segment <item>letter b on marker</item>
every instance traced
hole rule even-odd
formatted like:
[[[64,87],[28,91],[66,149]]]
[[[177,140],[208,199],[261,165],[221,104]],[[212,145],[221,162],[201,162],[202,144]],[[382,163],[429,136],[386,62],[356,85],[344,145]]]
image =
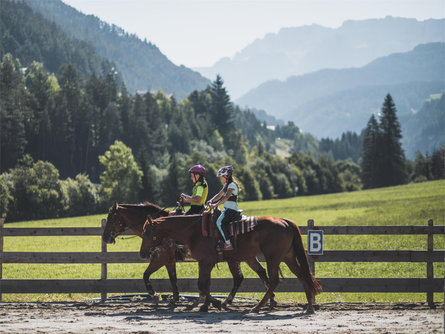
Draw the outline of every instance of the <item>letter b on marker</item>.
[[[308,233],[308,249],[307,254],[310,255],[322,255],[323,253],[323,231],[321,230],[309,230]]]

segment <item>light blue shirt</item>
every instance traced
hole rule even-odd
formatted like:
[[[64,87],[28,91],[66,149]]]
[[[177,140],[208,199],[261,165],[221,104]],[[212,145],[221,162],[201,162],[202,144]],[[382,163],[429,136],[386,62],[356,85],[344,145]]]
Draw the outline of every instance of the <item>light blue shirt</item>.
[[[232,201],[226,200],[228,201],[224,202],[224,208],[227,209],[238,210],[238,206],[236,201]],[[233,195],[237,196],[239,191],[238,192],[238,188],[234,182],[232,182],[228,185],[227,190],[232,189],[233,189],[231,195]]]

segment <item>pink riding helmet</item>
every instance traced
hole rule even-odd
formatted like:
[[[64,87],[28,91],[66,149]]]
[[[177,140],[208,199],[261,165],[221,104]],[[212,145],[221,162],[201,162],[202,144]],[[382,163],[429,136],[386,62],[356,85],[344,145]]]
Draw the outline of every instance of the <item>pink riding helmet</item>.
[[[195,174],[205,175],[206,171],[205,167],[199,164],[198,165],[194,165],[194,166],[190,168],[188,172],[191,173],[197,173]]]

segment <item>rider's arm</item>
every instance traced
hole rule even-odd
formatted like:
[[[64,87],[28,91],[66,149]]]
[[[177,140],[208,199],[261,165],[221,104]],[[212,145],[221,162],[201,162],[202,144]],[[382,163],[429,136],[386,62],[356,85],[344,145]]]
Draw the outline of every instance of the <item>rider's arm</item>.
[[[223,196],[224,192],[224,188],[222,188],[219,192],[208,201],[208,203],[213,203],[217,201]]]
[[[182,198],[184,202],[199,202],[201,200],[201,196],[195,196],[193,197],[189,195],[185,195],[184,193],[184,197],[182,194],[181,197]]]
[[[198,185],[194,190],[195,196],[185,195],[187,194],[181,194],[181,198],[182,198],[184,202],[196,203],[201,201],[202,196],[204,189],[202,185]]]
[[[221,205],[222,204],[228,200],[232,193],[234,189],[232,188],[228,188],[226,195],[216,203],[214,204],[217,206]]]

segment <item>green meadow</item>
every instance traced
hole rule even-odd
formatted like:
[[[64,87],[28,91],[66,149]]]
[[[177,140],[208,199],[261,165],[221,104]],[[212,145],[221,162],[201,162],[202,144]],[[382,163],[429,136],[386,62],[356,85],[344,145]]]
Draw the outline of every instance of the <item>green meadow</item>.
[[[433,219],[435,225],[445,225],[445,180],[441,180],[372,190],[251,202],[241,202],[240,206],[247,215],[284,217],[295,221],[300,226],[306,226],[309,219],[313,219],[317,225],[426,225],[429,219]],[[394,277],[407,278],[411,277],[418,278],[426,277],[426,264],[422,263],[316,263],[316,277],[366,277],[387,278]],[[324,250],[427,250],[427,236],[384,236],[380,235],[360,236],[346,236],[324,235]],[[30,251],[43,252],[99,252],[101,248],[100,237],[4,237],[4,252],[26,252]],[[100,264],[3,264],[3,279],[61,279],[100,278]],[[317,297],[317,302],[426,302],[426,293],[323,293]],[[22,222],[6,224],[6,227],[98,227],[102,218],[106,218],[106,213],[102,215]],[[3,301],[35,301],[82,300],[99,295],[55,294],[48,295],[36,294],[23,295],[15,294],[3,294]],[[141,278],[147,265],[143,264],[108,264],[108,278]],[[124,237],[112,245],[108,245],[108,251],[139,251],[140,239]],[[197,263],[177,263],[178,278],[191,277],[198,277]],[[277,300],[284,301],[305,302],[304,293],[278,293]],[[226,264],[220,264],[212,271],[212,277],[231,277]],[[445,235],[435,235],[434,240],[434,249],[445,249]],[[435,278],[444,278],[445,263],[437,263],[434,267]],[[152,275],[152,278],[168,278],[167,271],[163,268]],[[257,277],[247,265],[243,264],[244,277]],[[247,297],[260,298],[264,292],[239,294]],[[285,277],[294,277],[284,264],[281,268]],[[443,293],[434,294],[435,302],[443,302]]]

